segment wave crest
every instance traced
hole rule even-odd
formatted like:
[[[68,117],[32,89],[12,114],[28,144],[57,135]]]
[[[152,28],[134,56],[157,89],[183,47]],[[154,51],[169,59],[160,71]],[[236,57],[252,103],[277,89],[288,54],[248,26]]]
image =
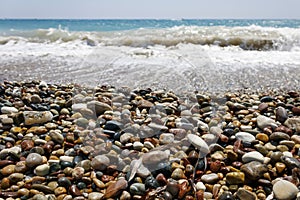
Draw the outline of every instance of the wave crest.
[[[12,41],[17,42],[21,41],[39,43],[62,43],[79,41],[92,46],[96,45],[119,46],[146,47],[156,45],[161,45],[169,47],[181,44],[210,45],[214,45],[222,47],[237,46],[244,50],[282,50],[288,51],[294,48],[300,49],[300,29],[292,28],[275,28],[255,26],[241,27],[228,27],[218,26],[210,27],[188,26],[178,26],[178,27],[155,29],[139,29],[126,31],[110,32],[70,32],[66,30],[50,28],[51,29],[41,29],[30,31],[11,31],[0,34],[0,44],[4,45]]]

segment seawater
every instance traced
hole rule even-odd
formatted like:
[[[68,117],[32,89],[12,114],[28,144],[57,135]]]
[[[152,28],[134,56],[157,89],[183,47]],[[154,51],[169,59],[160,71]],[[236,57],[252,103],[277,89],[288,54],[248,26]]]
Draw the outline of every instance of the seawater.
[[[221,91],[245,88],[278,87],[297,88],[299,80],[300,54],[300,20],[233,20],[229,19],[219,20],[189,20],[185,19],[175,20],[50,20],[29,19],[25,20],[9,19],[1,19],[0,24],[0,80],[9,79],[15,80],[38,79],[55,82],[76,82],[90,84],[110,84],[118,86],[127,85],[131,87],[157,87],[180,91],[189,90]]]

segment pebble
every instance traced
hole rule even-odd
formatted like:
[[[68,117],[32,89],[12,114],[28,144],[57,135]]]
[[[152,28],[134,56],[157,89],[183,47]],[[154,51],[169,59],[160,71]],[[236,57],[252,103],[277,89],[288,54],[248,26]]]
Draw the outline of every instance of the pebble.
[[[14,107],[3,106],[1,109],[1,113],[4,114],[9,114],[18,113],[18,109]]]
[[[160,135],[159,140],[161,144],[168,144],[174,142],[174,135],[170,133],[164,133]]]
[[[241,171],[245,173],[246,177],[250,179],[251,180],[257,180],[262,177],[264,173],[268,170],[265,164],[260,163],[262,162],[255,161],[251,161],[253,162],[250,162],[241,166]]]
[[[276,120],[282,123],[284,123],[288,118],[288,114],[285,108],[284,108],[280,106],[275,110],[275,112]]]
[[[237,140],[240,140],[244,142],[248,142],[250,143],[255,140],[255,136],[252,135],[252,134],[245,132],[237,132],[235,136]]]
[[[201,177],[201,181],[205,182],[203,183],[207,183],[211,184],[215,183],[219,180],[219,176],[215,173],[210,173],[212,174],[206,174]]]
[[[49,111],[24,111],[23,114],[24,119],[24,123],[25,125],[42,124],[51,121],[53,118],[53,114]]]
[[[270,136],[270,140],[278,141],[281,140],[290,140],[290,136],[288,134],[281,132],[273,132]]]
[[[253,161],[258,161],[262,163],[263,163],[265,159],[263,155],[260,153],[256,151],[252,151],[254,152],[249,152],[244,154],[242,157],[242,161],[245,163],[247,163]]]
[[[172,178],[178,180],[178,179],[182,179],[186,178],[184,174],[184,172],[181,168],[177,168],[172,172],[171,177]]]
[[[276,199],[281,200],[290,200],[294,199],[299,191],[297,187],[292,183],[288,181],[284,180],[278,180],[273,186],[273,191],[276,198]]]
[[[243,188],[239,188],[236,194],[236,197],[238,197],[238,199],[243,199],[252,200],[256,200],[257,198],[256,194],[247,190]]]
[[[42,164],[44,165],[40,165],[36,167],[34,171],[37,176],[45,176],[45,175],[49,174],[50,168],[51,167],[47,164]]]
[[[260,114],[257,118],[257,125],[260,129],[264,130],[263,129],[269,126],[272,126],[270,127],[274,128],[278,127],[275,121],[275,120],[272,119],[268,117],[261,115]]]
[[[92,192],[88,194],[88,200],[97,200],[102,199],[102,198],[104,195],[102,193],[98,192]]]
[[[146,191],[145,186],[144,184],[140,183],[133,183],[130,187],[129,189],[131,194],[132,193],[134,195],[144,195]]]
[[[5,176],[7,176],[15,172],[15,165],[7,165],[9,166],[5,166],[5,167],[1,169],[1,174]]]
[[[110,161],[108,157],[104,155],[99,155],[93,158],[91,163],[91,167],[96,170],[102,170],[106,169],[106,168],[110,163]]]
[[[27,156],[26,161],[26,165],[29,167],[34,167],[43,163],[43,157],[39,154],[35,153],[31,153]]]
[[[234,185],[243,184],[245,180],[245,174],[242,172],[229,172],[231,173],[227,173],[226,176],[226,182],[231,185]]]

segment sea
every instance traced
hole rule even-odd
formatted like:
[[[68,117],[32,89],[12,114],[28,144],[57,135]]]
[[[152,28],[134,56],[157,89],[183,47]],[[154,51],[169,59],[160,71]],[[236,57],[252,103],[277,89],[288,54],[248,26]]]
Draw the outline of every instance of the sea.
[[[92,86],[99,85],[112,85],[116,87],[143,88],[158,88],[178,92],[188,91],[219,92],[243,90],[299,89],[300,73],[300,20],[286,19],[165,19],[97,19],[86,20],[66,19],[0,19],[0,80],[21,81],[34,79],[54,83],[75,83]]]

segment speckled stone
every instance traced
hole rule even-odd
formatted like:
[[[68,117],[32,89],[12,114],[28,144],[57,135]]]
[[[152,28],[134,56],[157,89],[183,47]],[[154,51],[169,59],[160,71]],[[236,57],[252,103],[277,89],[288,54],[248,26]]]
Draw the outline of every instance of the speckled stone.
[[[275,197],[279,200],[290,200],[294,199],[299,191],[297,187],[292,183],[288,181],[284,180],[278,180],[273,186],[273,190]]]
[[[243,188],[239,188],[236,194],[237,197],[242,200],[242,199],[245,200],[243,199],[248,200],[256,200],[257,198],[256,194],[247,190]]]
[[[47,164],[42,164],[44,165],[40,165],[36,167],[34,171],[36,175],[40,176],[44,176],[48,174],[49,174],[50,166]]]
[[[43,160],[42,156],[39,154],[35,153],[31,153],[27,156],[26,161],[26,165],[29,167],[34,167],[38,165],[42,164]]]
[[[253,161],[243,165],[242,164],[241,171],[245,173],[246,177],[251,180],[257,180],[262,177],[265,172],[267,172],[267,168],[265,164],[260,163],[262,162],[255,161]]]
[[[245,180],[245,174],[242,172],[229,172],[231,173],[227,173],[226,176],[226,182],[231,185],[234,185],[243,184]]]

